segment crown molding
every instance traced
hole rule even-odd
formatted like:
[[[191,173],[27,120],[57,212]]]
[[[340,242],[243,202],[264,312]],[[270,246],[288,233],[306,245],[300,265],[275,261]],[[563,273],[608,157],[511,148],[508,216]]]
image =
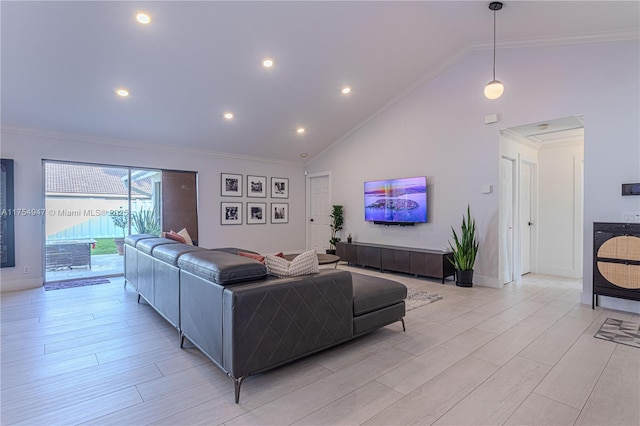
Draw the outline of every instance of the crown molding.
[[[580,146],[584,145],[584,137],[581,138],[574,136],[564,138],[560,138],[551,142],[539,142],[537,143],[519,134],[508,128],[501,130],[501,135],[511,140],[511,141],[539,151],[545,151],[570,147]]]
[[[58,140],[64,141],[132,149],[159,151],[170,153],[187,154],[202,156],[209,156],[221,158],[238,159],[248,161],[289,165],[296,166],[302,166],[303,162],[295,162],[259,157],[240,155],[208,150],[192,149],[138,141],[107,138],[92,135],[78,134],[72,134],[51,130],[2,125],[0,129],[4,133]]]
[[[568,138],[565,140],[559,140],[554,142],[541,144],[539,151],[546,151],[571,147],[584,146],[584,139],[574,138]]]
[[[496,42],[496,48],[516,48],[527,47],[572,45],[579,44],[628,41],[640,39],[640,30],[636,28],[623,30],[587,33],[577,34],[559,37],[535,37],[518,40],[505,40]],[[483,42],[481,43],[471,43],[470,48],[471,51],[493,49],[493,42]]]
[[[508,128],[500,130],[502,136],[511,139],[512,142],[520,144],[538,151],[541,147],[541,145],[533,142],[530,140],[515,132]]]

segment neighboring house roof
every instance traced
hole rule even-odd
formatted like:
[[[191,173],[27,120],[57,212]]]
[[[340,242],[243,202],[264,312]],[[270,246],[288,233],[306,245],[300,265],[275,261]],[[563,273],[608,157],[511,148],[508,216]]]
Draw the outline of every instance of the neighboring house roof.
[[[127,186],[128,172],[127,168],[117,168],[65,163],[47,162],[45,166],[45,192],[49,194],[53,193],[58,194],[93,195],[101,194],[106,195],[117,195],[128,196]],[[152,181],[148,176],[140,179],[134,179],[132,185],[132,196],[150,196],[152,192]]]

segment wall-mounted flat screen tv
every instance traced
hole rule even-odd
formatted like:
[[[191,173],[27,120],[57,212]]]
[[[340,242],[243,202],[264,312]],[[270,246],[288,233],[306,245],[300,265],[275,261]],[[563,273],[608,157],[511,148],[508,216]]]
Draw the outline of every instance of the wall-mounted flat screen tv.
[[[364,182],[365,220],[385,224],[407,224],[427,222],[427,192],[426,177],[403,178],[387,180]]]

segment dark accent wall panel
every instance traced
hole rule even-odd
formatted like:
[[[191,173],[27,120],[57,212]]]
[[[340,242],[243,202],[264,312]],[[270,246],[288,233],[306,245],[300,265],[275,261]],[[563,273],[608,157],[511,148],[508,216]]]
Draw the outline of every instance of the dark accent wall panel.
[[[170,171],[162,171],[162,226],[164,231],[174,230],[176,232],[185,227],[193,240],[198,240],[197,190],[197,176],[195,172]]]

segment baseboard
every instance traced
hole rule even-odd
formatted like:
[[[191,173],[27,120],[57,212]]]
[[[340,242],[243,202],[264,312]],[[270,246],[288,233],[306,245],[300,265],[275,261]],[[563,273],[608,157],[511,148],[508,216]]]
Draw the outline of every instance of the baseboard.
[[[537,273],[541,274],[557,276],[571,278],[582,278],[582,270],[578,271],[572,270],[574,269],[565,268],[545,267],[539,266],[536,272]]]
[[[34,277],[36,278],[31,278],[16,280],[2,280],[0,287],[0,292],[14,291],[23,290],[41,287],[43,284],[43,277]]]
[[[486,287],[496,288],[500,288],[499,282],[498,278],[494,277],[490,277],[476,274],[474,272],[474,276],[473,281],[474,285]]]
[[[636,301],[618,298],[603,296],[598,296],[598,307],[621,311],[633,313],[640,314],[640,302]],[[583,304],[592,305],[592,294],[583,292],[581,295],[581,301]]]

